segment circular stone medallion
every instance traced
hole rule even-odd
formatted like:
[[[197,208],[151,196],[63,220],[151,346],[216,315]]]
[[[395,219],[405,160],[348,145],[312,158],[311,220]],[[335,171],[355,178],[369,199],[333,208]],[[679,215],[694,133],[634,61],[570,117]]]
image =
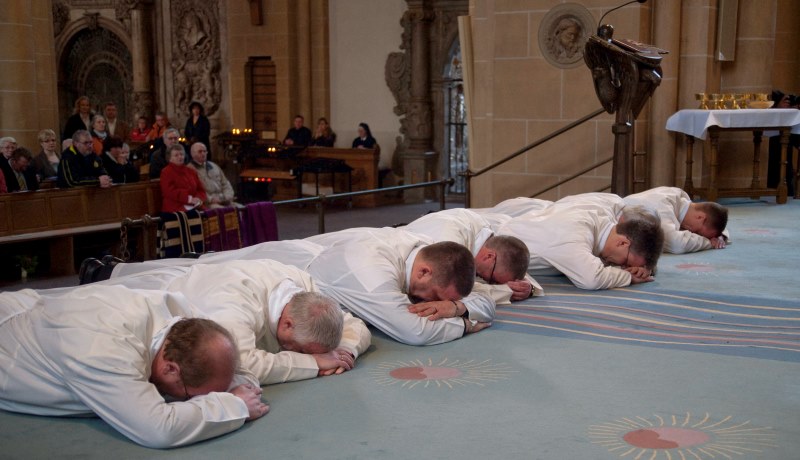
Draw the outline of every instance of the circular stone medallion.
[[[589,37],[595,33],[596,26],[594,17],[583,5],[572,3],[564,3],[554,7],[545,15],[540,24],[538,35],[539,46],[544,57],[550,64],[563,69],[576,67],[580,65],[583,60],[585,45]]]

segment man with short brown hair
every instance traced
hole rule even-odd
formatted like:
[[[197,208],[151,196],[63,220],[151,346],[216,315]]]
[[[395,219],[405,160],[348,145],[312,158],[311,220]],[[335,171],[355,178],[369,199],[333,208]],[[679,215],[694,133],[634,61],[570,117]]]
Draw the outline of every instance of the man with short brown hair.
[[[261,389],[251,375],[234,375],[238,361],[237,345],[228,331],[212,321],[194,318],[197,312],[181,294],[129,289],[121,286],[92,286],[46,292],[27,290],[0,293],[0,409],[37,415],[66,416],[94,413],[130,439],[147,447],[166,448],[189,444],[237,430],[247,420],[259,418],[268,412],[269,407],[260,401]]]

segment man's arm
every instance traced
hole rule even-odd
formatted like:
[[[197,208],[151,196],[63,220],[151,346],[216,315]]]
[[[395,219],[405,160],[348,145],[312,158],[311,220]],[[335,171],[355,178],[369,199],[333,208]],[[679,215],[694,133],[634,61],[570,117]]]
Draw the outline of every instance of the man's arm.
[[[631,284],[631,274],[617,267],[605,266],[600,258],[595,256],[587,249],[581,245],[573,243],[554,248],[541,255],[549,263],[560,272],[567,276],[576,287],[588,290],[601,290],[627,286]]]
[[[357,289],[337,286],[330,286],[317,280],[318,286],[322,293],[333,298],[353,313],[399,342],[411,345],[430,345],[452,341],[463,336],[464,332],[464,324],[461,318],[452,318],[436,321],[430,321],[408,311],[409,301],[407,295],[398,290],[393,290],[389,288],[368,292],[364,292]]]
[[[350,312],[343,312],[343,318],[344,322],[342,338],[337,348],[344,350],[351,354],[355,359],[368,349],[371,343],[371,334],[365,323],[361,319],[354,317]]]
[[[678,230],[671,226],[670,227],[662,226],[665,236],[664,252],[676,254],[680,254],[689,253],[712,249],[712,242],[707,238],[698,234],[693,233],[687,230]]]

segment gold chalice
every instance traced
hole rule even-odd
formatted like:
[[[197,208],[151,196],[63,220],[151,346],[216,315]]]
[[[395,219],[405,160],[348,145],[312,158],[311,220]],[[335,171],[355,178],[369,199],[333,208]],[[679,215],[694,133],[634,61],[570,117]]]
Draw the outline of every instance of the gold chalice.
[[[707,110],[709,109],[708,102],[709,101],[708,96],[706,93],[696,93],[695,96],[696,100],[699,101],[699,109],[702,110]]]
[[[711,96],[712,106],[714,110],[719,110],[724,109],[723,95],[718,93],[712,93]]]
[[[732,96],[734,97],[733,98],[731,108],[734,109],[738,109],[745,108],[746,106],[746,100],[747,100],[746,96],[749,96],[741,93],[737,93]]]
[[[732,109],[733,107],[733,103],[734,99],[733,94],[729,93],[724,93],[722,99],[722,107],[720,108],[727,109]]]

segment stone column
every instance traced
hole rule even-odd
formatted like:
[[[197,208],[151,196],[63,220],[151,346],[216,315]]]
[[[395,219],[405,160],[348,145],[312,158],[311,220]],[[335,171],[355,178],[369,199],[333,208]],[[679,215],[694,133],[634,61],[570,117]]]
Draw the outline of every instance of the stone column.
[[[678,102],[678,78],[680,66],[681,18],[681,3],[673,0],[654,0],[652,16],[658,19],[654,21],[652,43],[671,52],[663,58],[662,68],[664,72],[660,87],[652,97],[649,116],[650,128],[648,133],[650,178],[650,187],[675,185],[675,160],[676,141],[678,137],[664,129],[668,117],[679,109]]]
[[[313,132],[316,126],[316,120],[320,117],[330,118],[330,70],[329,47],[329,33],[328,0],[312,0],[311,9],[311,95],[312,112],[310,115],[312,119],[309,123]]]
[[[14,136],[19,144],[37,152],[39,148],[37,134],[40,129],[50,128],[59,133],[57,106],[56,79],[51,0],[12,0],[0,8],[0,39],[6,46],[0,46],[0,59],[3,63],[0,75],[0,130],[3,136]]]
[[[430,43],[429,30],[433,14],[424,0],[408,0],[409,9],[407,13],[411,23],[412,36],[411,45],[411,71],[410,98],[406,118],[407,136],[409,140],[409,147],[403,157],[405,183],[409,184],[427,181],[429,177],[434,180],[437,169],[436,153],[432,153],[432,110],[429,72],[430,66]],[[407,202],[421,201],[427,195],[423,189],[405,191],[405,198]]]
[[[306,118],[306,126],[313,130],[315,126],[315,121],[313,118],[311,96],[311,13],[309,0],[295,0],[296,7],[295,26],[295,38],[297,41],[297,72],[295,84],[297,85],[297,112]]]
[[[134,118],[140,116],[153,117],[154,102],[152,78],[153,73],[151,47],[153,38],[151,1],[140,1],[130,12],[132,47],[131,52],[133,67],[133,93]]]

